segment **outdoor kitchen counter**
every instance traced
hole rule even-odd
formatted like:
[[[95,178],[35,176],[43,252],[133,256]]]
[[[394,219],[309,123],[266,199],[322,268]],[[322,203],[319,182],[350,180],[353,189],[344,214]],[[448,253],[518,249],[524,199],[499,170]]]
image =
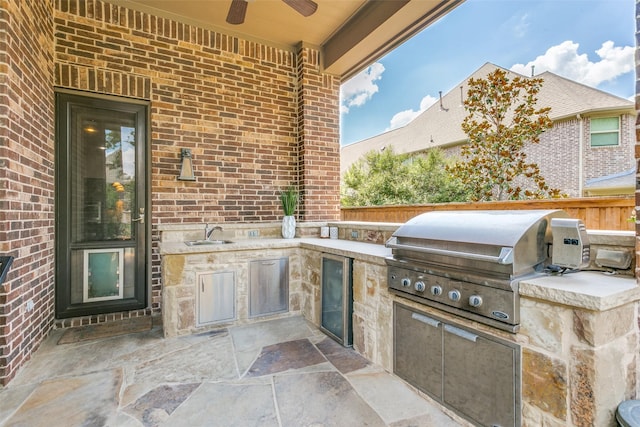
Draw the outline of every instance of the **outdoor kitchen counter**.
[[[514,342],[521,346],[521,368],[523,425],[542,425],[544,420],[551,420],[548,424],[572,426],[585,425],[612,426],[617,405],[635,395],[638,362],[637,309],[640,291],[635,278],[628,276],[613,276],[598,272],[584,272],[524,279],[519,282],[521,327],[517,334],[493,330],[488,326],[461,319],[450,319],[454,316],[443,312],[439,316],[471,329],[479,327],[485,335]],[[231,322],[239,325],[257,320],[248,316],[248,262],[255,259],[289,257],[289,278],[290,312],[299,312],[316,326],[320,323],[320,273],[322,252],[353,258],[353,284],[354,288],[353,337],[354,348],[367,359],[393,373],[394,362],[394,317],[393,302],[403,298],[388,291],[386,258],[391,256],[391,250],[383,245],[342,239],[326,239],[307,237],[291,239],[271,238],[229,238],[235,243],[206,246],[188,246],[173,236],[167,236],[174,241],[161,241],[163,293],[163,324],[166,336],[190,334],[221,326],[217,324],[200,326],[196,323],[197,289],[196,275],[200,272],[219,271],[234,271],[236,279],[236,317]],[[438,310],[404,298],[403,303],[435,315]]]
[[[160,255],[218,252],[245,251],[257,250],[284,249],[300,247],[313,250],[323,251],[354,258],[369,260],[378,263],[384,263],[384,259],[391,255],[391,250],[383,245],[348,240],[313,238],[296,238],[292,239],[239,239],[232,243],[216,245],[189,246],[182,242],[160,242]]]
[[[640,299],[640,288],[637,284],[635,278],[628,276],[606,274],[602,272],[585,271],[567,274],[548,276],[522,280],[519,285],[519,294],[523,296],[584,309],[598,311],[604,311],[621,306]]]
[[[640,299],[640,288],[633,277],[620,275],[609,275],[602,272],[585,271],[560,275],[553,275],[520,280],[519,292],[522,296],[590,310],[605,311]],[[182,242],[160,242],[160,255],[180,254],[184,255],[201,253],[243,251],[267,251],[271,249],[288,249],[298,247],[350,257],[377,264],[384,264],[385,258],[391,256],[391,250],[383,245],[356,241],[337,239],[307,238],[275,239],[239,239],[233,243],[216,245],[188,246]]]

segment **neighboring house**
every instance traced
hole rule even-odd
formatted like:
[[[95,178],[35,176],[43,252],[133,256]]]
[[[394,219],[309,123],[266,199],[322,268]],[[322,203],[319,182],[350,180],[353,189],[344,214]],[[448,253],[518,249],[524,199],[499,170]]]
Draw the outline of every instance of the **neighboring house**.
[[[538,164],[549,187],[558,188],[571,197],[601,194],[592,188],[595,180],[627,172],[634,167],[635,121],[635,106],[632,102],[548,72],[534,76],[545,80],[538,95],[537,107],[552,107],[549,115],[553,122],[553,127],[541,135],[540,143],[527,146],[528,159]],[[367,152],[392,147],[396,153],[418,153],[437,147],[452,155],[459,155],[461,146],[468,140],[460,126],[467,113],[463,105],[470,78],[483,78],[499,67],[487,62],[462,83],[446,94],[437,102],[405,126],[341,148],[341,175]],[[625,186],[624,194],[633,194],[635,185]],[[506,70],[510,79],[522,75]],[[631,173],[632,180],[635,174]]]

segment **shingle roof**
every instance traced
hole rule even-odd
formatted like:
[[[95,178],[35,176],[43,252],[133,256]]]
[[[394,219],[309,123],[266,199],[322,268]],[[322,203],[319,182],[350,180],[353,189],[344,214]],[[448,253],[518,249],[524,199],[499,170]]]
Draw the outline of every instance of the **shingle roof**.
[[[484,78],[497,68],[503,69],[511,79],[518,76],[527,77],[490,63],[486,63],[476,71],[412,121],[403,127],[342,147],[341,152],[341,172],[345,171],[351,164],[371,150],[379,150],[392,145],[396,153],[414,152],[436,147],[444,147],[461,143],[467,139],[460,125],[467,113],[462,103],[468,89],[468,79],[473,78]],[[538,96],[538,107],[552,107],[549,115],[552,120],[559,120],[580,114],[585,115],[603,111],[617,110],[635,112],[635,106],[633,102],[576,82],[549,72],[544,72],[534,77],[545,79]]]
[[[634,167],[632,169],[615,174],[605,176],[588,180],[585,182],[585,190],[589,192],[605,192],[608,190],[625,190],[624,193],[632,194],[635,189],[636,179],[636,171]]]

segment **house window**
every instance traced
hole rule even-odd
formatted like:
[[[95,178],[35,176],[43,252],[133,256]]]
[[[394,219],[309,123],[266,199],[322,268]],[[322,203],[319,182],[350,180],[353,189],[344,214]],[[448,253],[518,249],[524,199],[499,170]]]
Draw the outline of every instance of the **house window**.
[[[591,147],[611,146],[615,146],[619,145],[620,123],[619,117],[609,117],[605,118],[595,118],[591,119]]]

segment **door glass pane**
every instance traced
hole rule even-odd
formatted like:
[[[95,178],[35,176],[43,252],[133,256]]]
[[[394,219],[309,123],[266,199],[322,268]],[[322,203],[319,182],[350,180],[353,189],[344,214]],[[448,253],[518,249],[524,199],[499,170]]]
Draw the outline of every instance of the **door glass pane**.
[[[76,106],[72,110],[70,127],[75,141],[71,146],[69,164],[70,168],[71,214],[71,242],[76,243],[98,241],[131,240],[133,236],[132,217],[132,209],[135,205],[135,114],[131,113],[80,107]]]
[[[77,304],[131,298],[135,298],[135,255],[133,247],[111,249],[80,249],[71,251],[71,288],[70,303]]]
[[[343,269],[343,262],[323,257],[322,262],[322,326],[341,339],[344,338],[344,308]]]

